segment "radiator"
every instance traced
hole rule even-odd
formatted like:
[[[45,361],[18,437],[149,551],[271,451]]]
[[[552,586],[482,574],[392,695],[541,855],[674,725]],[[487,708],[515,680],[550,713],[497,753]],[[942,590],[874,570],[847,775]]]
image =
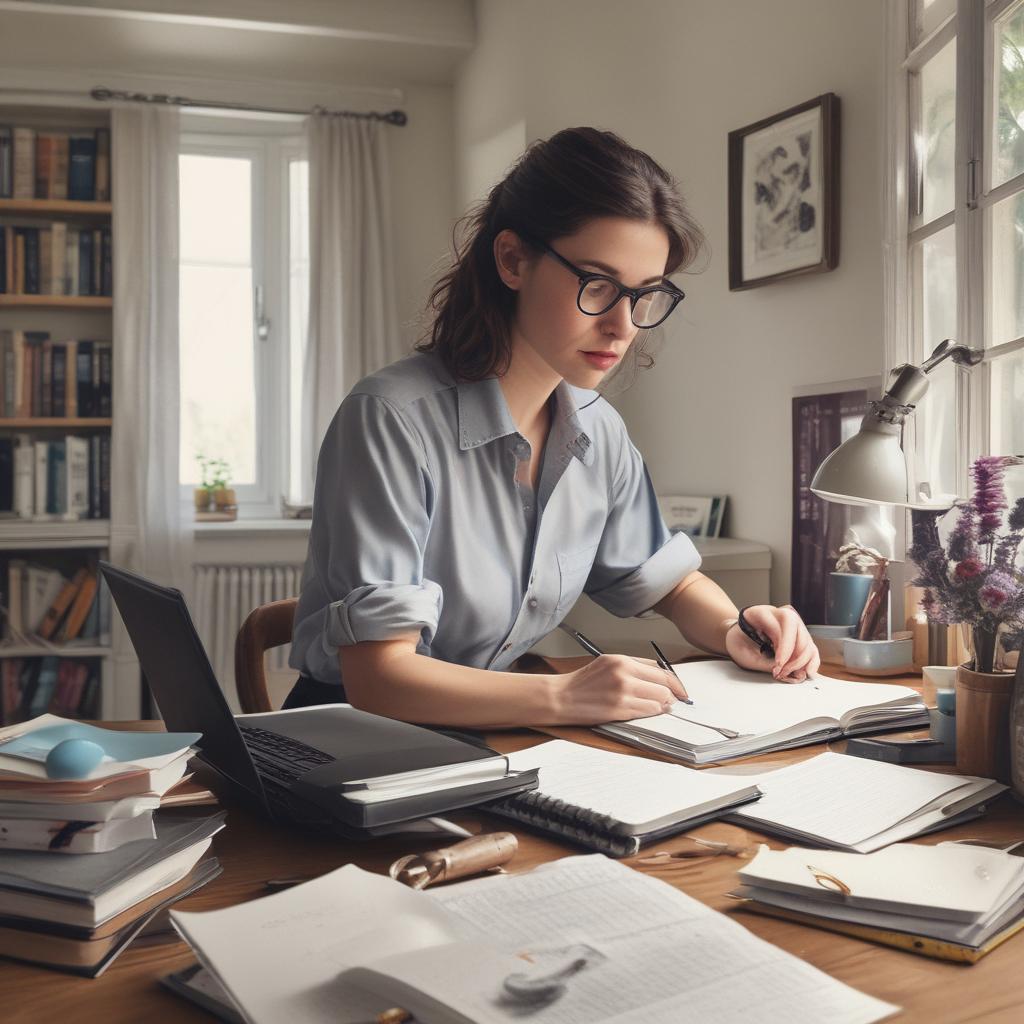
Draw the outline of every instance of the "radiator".
[[[234,646],[238,631],[248,614],[257,607],[275,600],[298,596],[302,572],[302,565],[215,565],[195,565],[194,570],[194,590],[197,627],[219,682],[233,709],[238,710],[234,673]],[[290,645],[272,649],[267,659],[268,671],[286,671]]]

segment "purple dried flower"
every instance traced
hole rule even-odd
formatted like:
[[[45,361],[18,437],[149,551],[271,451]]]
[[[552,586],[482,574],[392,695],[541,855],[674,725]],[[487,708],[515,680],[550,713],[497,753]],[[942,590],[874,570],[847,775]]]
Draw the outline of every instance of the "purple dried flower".
[[[1007,573],[995,571],[989,573],[985,582],[978,591],[978,601],[983,610],[997,616],[1006,610],[1008,605],[1013,605],[1020,593],[1020,588],[1016,581]]]
[[[981,456],[974,462],[971,471],[975,486],[971,503],[978,517],[978,543],[989,544],[995,540],[995,532],[1002,524],[1002,512],[1007,506],[1003,484],[1006,467],[1019,463],[1014,457],[1000,456]]]
[[[1024,496],[1016,501],[1008,517],[1008,525],[1011,531],[1019,533],[1024,531]]]

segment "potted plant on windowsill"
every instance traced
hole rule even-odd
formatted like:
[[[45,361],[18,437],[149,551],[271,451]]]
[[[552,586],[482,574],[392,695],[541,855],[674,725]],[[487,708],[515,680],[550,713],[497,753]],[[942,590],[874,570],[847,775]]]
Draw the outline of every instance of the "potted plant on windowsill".
[[[213,488],[212,465],[214,460],[209,459],[199,452],[195,457],[200,467],[201,482],[199,486],[194,489],[194,503],[196,513],[209,511],[213,501],[212,486]]]
[[[922,607],[930,621],[943,624],[960,624],[969,631],[972,660],[960,666],[957,673],[957,767],[966,774],[987,776],[1009,781],[1011,773],[1010,709],[1014,680],[1009,664],[1024,646],[1024,574],[1016,563],[1024,536],[1024,497],[1016,502],[1006,519],[1006,531],[1001,533],[1004,511],[1008,509],[1003,482],[1006,469],[1024,463],[1022,457],[982,456],[972,465],[973,493],[968,501],[960,503],[957,520],[945,547],[940,540],[938,522],[942,512],[913,511],[913,543],[908,555],[920,569],[914,584],[925,588]],[[1024,794],[1024,736],[1014,738],[1015,771]],[[1024,696],[1018,704],[1024,718]]]

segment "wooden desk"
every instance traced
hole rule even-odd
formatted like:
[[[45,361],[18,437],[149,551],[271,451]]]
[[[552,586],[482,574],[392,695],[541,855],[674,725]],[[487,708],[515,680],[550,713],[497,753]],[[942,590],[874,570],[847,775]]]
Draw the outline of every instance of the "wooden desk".
[[[736,910],[724,894],[736,885],[737,859],[720,857],[649,867],[635,862],[656,849],[674,850],[684,844],[676,836],[625,861],[660,878],[713,907],[729,913],[754,933],[860,990],[905,1008],[899,1022],[1024,1021],[1024,937],[1014,938],[973,966],[941,962],[820,930]],[[131,947],[98,979],[85,979],[8,962],[0,964],[0,1018],[8,1024],[47,1024],[72,1020],[100,1024],[164,1024],[168,1022],[210,1022],[213,1018],[158,986],[159,977],[192,963],[193,957],[184,943],[169,942],[161,945]],[[224,866],[224,874],[181,904],[182,909],[207,911],[264,895],[263,882],[274,877],[315,876],[349,862],[380,873],[398,856],[437,845],[437,841],[395,837],[362,843],[320,839],[288,832],[227,801],[227,827],[214,838],[214,849]],[[1003,795],[983,819],[918,840],[923,843],[980,836],[996,839],[1024,838],[1024,808]],[[517,829],[521,848],[509,868],[518,872],[580,851],[561,842]],[[722,823],[712,823],[693,830],[693,835],[754,843],[764,841],[776,849],[787,845],[755,832]],[[497,733],[490,740],[506,753],[533,745],[545,737],[526,730]],[[475,811],[451,816],[473,832],[508,829],[511,823]],[[552,730],[611,749],[637,753],[585,730]],[[766,761],[793,762],[820,752],[820,746],[764,756]]]

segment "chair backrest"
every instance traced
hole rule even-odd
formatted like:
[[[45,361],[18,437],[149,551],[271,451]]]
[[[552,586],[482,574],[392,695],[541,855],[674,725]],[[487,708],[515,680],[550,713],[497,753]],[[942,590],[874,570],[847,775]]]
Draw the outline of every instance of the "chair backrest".
[[[249,614],[238,633],[235,648],[235,682],[240,706],[243,713],[269,712],[273,710],[268,691],[264,658],[265,653],[268,649],[286,644],[291,641],[297,598],[290,598],[272,602],[258,607]]]

